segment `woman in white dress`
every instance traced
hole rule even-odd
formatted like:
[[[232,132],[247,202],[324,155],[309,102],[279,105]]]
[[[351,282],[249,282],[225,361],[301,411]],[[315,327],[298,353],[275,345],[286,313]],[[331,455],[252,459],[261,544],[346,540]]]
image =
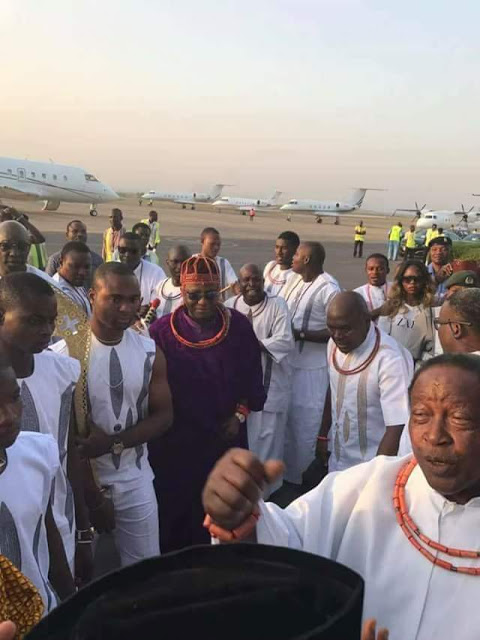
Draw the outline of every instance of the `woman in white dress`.
[[[378,324],[379,328],[393,337],[410,352],[415,362],[432,357],[434,331],[433,326],[434,312],[433,307],[435,296],[435,287],[424,264],[414,260],[407,260],[401,264],[396,273],[387,300],[382,308]]]

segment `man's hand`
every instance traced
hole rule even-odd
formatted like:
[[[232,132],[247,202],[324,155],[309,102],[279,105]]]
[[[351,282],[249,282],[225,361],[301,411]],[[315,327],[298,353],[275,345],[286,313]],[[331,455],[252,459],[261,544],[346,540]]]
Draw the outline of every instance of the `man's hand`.
[[[328,440],[317,440],[316,449],[316,457],[320,459],[321,462],[324,467],[328,468],[328,462],[330,454],[328,450]]]
[[[91,420],[90,416],[87,416],[87,426],[89,430],[89,436],[86,438],[77,437],[75,440],[81,456],[85,458],[96,458],[110,452],[112,444],[111,437],[102,430]]]
[[[98,533],[109,533],[113,531],[116,525],[115,520],[114,506],[112,500],[104,497],[100,505],[89,510],[89,516],[91,524]]]
[[[383,628],[378,630],[378,635],[376,632],[376,619],[367,619],[364,624],[362,631],[361,640],[388,640],[389,636],[389,631]]]
[[[452,265],[449,263],[443,266],[442,266],[440,270],[438,271],[436,275],[436,279],[438,282],[442,282],[446,280],[453,273],[453,269]]]
[[[244,449],[232,448],[217,463],[208,478],[203,493],[203,503],[205,511],[212,519],[214,523],[230,531],[242,524],[252,512],[262,495],[265,483],[271,483],[284,472],[284,465],[281,461],[271,460],[263,463],[252,453]]]
[[[16,631],[17,629],[15,624],[11,621],[0,622],[0,640],[14,640],[16,635]]]
[[[93,563],[92,544],[81,543],[77,543],[75,553],[75,583],[78,588],[81,588],[85,586],[92,580],[93,574]]]
[[[221,435],[224,440],[231,440],[235,439],[238,435],[240,430],[245,425],[242,425],[237,417],[234,415],[228,419],[224,422],[221,428]]]

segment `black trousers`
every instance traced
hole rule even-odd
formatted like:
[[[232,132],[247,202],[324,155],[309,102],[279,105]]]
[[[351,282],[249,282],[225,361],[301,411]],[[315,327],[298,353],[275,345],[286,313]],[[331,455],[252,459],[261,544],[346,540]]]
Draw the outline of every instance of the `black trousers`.
[[[362,259],[363,253],[363,241],[357,240],[355,241],[354,242],[354,248],[353,257],[357,257],[357,249],[358,251],[358,257]]]
[[[415,259],[416,248],[406,248],[405,253],[405,259],[408,260]]]

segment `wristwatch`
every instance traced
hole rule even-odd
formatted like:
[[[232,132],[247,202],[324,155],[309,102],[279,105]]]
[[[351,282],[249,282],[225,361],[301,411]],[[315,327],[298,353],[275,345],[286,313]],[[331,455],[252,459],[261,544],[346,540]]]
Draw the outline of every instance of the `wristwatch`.
[[[301,340],[305,340],[305,333],[304,331],[300,331],[299,336]]]
[[[75,539],[77,543],[84,544],[88,544],[92,542],[94,538],[95,531],[93,527],[83,530],[77,530],[75,534]]]
[[[113,443],[110,450],[112,454],[117,455],[121,455],[125,447],[121,439],[117,438],[116,438]]]
[[[243,413],[237,412],[236,411],[235,416],[239,421],[242,424],[244,424],[246,420],[246,416]]]

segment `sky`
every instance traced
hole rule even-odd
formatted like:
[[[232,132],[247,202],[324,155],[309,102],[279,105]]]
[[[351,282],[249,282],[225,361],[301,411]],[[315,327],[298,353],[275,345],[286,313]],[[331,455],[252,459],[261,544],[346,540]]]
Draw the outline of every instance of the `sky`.
[[[216,182],[231,183],[225,194],[268,197],[278,188],[289,198],[341,199],[353,186],[387,189],[368,194],[363,206],[380,211],[426,203],[433,208],[480,204],[470,193],[480,191],[480,75],[477,68],[480,57],[480,3],[468,0],[405,0],[396,3],[379,0],[145,0],[0,0],[0,41],[4,62],[0,85],[0,155],[80,165],[118,190],[207,190]]]

